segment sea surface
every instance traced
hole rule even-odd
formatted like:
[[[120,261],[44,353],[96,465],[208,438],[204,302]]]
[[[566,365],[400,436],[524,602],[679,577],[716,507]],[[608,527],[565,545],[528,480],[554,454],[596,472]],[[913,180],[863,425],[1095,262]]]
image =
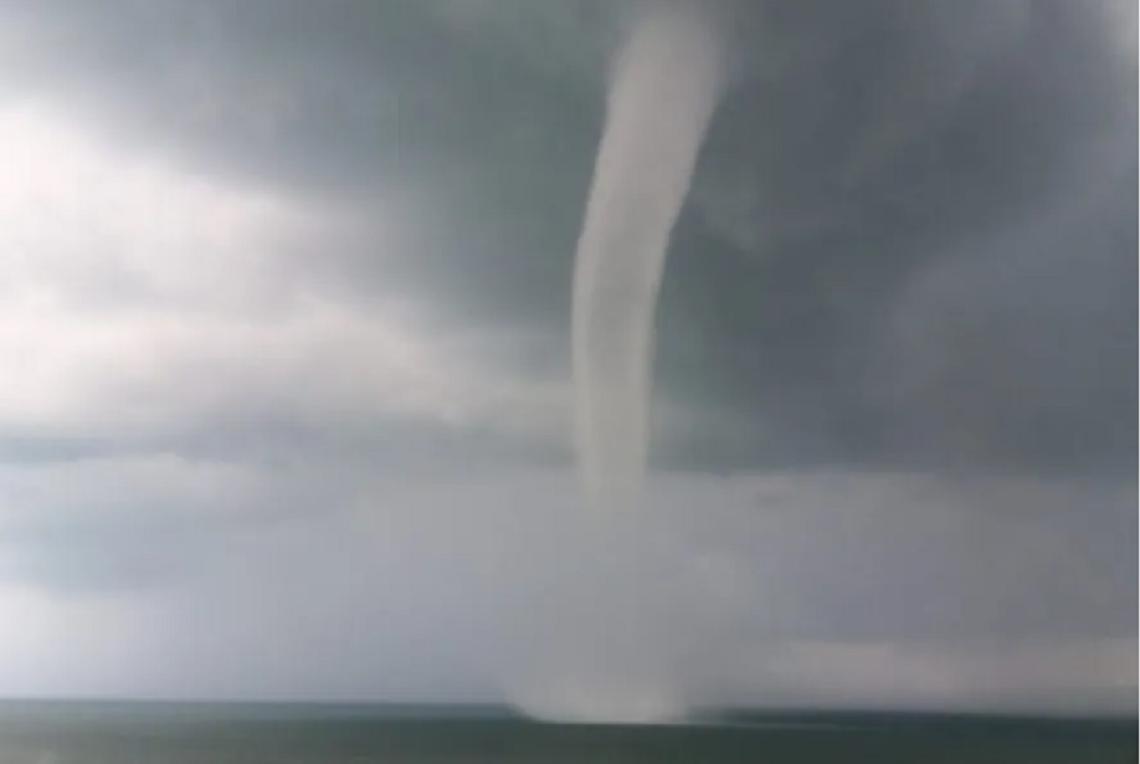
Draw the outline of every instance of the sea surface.
[[[0,763],[5,764],[342,764],[366,762],[769,762],[1074,762],[1137,762],[1137,722],[1135,718],[1090,720],[906,714],[790,713],[709,714],[704,722],[686,725],[571,725],[534,722],[494,707],[40,701],[1,701],[0,706]]]

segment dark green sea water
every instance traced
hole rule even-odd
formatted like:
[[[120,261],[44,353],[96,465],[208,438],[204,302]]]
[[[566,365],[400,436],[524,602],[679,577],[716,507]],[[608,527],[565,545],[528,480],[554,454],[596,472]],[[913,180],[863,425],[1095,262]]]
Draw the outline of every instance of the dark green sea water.
[[[0,764],[185,764],[211,762],[251,764],[346,764],[350,762],[944,762],[1137,762],[1137,720],[1079,720],[874,714],[747,714],[704,724],[684,726],[563,725],[531,722],[491,708],[414,707],[353,705],[36,702],[0,702]]]

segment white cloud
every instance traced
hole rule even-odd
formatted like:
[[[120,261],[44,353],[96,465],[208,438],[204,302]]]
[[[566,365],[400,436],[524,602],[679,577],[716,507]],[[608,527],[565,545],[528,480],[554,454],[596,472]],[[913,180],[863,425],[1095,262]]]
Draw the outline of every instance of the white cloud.
[[[7,277],[0,291],[0,353],[8,370],[0,384],[0,427],[27,434],[80,434],[167,429],[220,417],[275,417],[321,423],[392,416],[540,431],[549,436],[556,429],[561,392],[496,374],[465,349],[463,338],[418,327],[396,285],[369,307],[346,305],[320,291],[320,279],[307,278],[325,249],[351,239],[361,224],[332,209],[194,175],[153,157],[128,155],[98,143],[53,111],[26,106],[0,111],[0,164],[11,169],[0,182],[0,263]]]
[[[65,304],[102,298],[137,303],[158,299],[181,308],[193,306],[244,306],[262,296],[272,274],[265,266],[274,255],[275,239],[311,234],[318,221],[304,209],[257,190],[231,188],[171,167],[155,156],[130,156],[100,145],[79,127],[45,107],[23,105],[0,110],[0,159],[8,170],[0,184],[0,220],[4,222],[0,253],[7,274],[7,296],[35,304]]]

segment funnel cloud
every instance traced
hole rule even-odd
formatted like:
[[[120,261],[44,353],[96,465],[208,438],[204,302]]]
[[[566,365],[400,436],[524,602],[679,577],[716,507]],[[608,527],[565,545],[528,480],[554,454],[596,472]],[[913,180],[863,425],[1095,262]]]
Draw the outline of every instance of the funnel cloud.
[[[648,412],[652,368],[654,315],[670,234],[688,189],[700,145],[717,101],[722,71],[721,50],[713,27],[693,9],[666,5],[651,10],[640,19],[619,57],[609,96],[605,128],[598,153],[583,229],[578,243],[573,288],[573,363],[576,397],[576,428],[578,459],[588,502],[594,507],[621,508],[637,505],[647,458]]]

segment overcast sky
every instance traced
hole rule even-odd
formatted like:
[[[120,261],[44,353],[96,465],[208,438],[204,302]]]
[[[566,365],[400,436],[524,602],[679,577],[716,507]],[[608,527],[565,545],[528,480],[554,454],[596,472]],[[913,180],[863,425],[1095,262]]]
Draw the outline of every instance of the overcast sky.
[[[507,701],[538,715],[655,716],[702,704],[880,706],[1097,712],[1136,707],[1137,86],[1135,5],[1126,2],[879,0],[707,5],[727,39],[729,77],[672,240],[660,306],[648,511],[633,518],[593,518],[580,506],[570,454],[569,310],[572,260],[604,117],[606,71],[642,6],[602,0],[14,2],[0,4],[0,684],[0,695]]]

